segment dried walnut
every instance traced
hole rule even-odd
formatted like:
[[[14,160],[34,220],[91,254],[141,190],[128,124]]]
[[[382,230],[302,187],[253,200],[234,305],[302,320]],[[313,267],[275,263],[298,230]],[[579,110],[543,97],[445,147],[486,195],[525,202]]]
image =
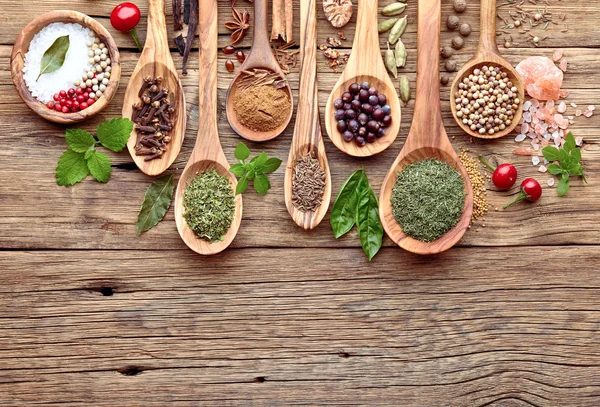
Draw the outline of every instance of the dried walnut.
[[[353,11],[353,5],[351,0],[323,0],[323,8],[327,19],[334,27],[338,28],[342,27],[348,23],[352,15]]]

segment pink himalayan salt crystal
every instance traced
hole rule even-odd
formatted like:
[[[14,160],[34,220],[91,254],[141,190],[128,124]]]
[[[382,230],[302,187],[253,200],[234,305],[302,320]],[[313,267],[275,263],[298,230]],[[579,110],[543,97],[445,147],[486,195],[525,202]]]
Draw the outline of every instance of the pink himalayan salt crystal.
[[[583,138],[582,136],[578,136],[575,138],[576,144],[577,146],[581,146],[583,142]]]
[[[573,102],[571,102],[570,105],[574,108],[578,107],[576,106],[578,105]]]
[[[562,70],[560,71],[566,72],[567,70],[567,62],[564,58],[560,60],[559,67]]]
[[[559,93],[560,98],[562,98],[563,99],[568,97],[569,95],[569,91],[565,89],[561,89]]]
[[[575,116],[578,117],[582,115],[582,110],[578,109],[575,112]]]
[[[530,102],[531,102],[531,106],[535,108],[539,107],[540,102],[536,99],[531,99]]]
[[[563,55],[563,49],[557,49],[553,52],[553,56],[552,58],[554,62],[557,62],[562,59]]]
[[[557,108],[557,112],[563,114],[561,113],[565,113],[567,109],[567,106],[565,102],[561,102]]]
[[[586,110],[583,114],[584,116],[588,118],[592,116],[593,115],[593,111],[590,110]]]
[[[513,152],[514,155],[525,156],[529,156],[533,155],[533,151],[531,148],[527,147],[522,147],[515,149]]]
[[[534,56],[521,61],[516,68],[517,72],[521,75],[525,89],[530,96],[537,99],[546,100],[552,100],[559,99],[563,78],[563,73],[549,58],[545,57]]]
[[[588,110],[593,111],[595,110],[595,106],[593,105],[589,105],[587,109]]]

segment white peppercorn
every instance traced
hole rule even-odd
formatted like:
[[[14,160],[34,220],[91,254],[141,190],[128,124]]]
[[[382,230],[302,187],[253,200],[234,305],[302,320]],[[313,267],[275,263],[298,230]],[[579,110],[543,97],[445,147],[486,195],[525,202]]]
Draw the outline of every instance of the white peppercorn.
[[[455,0],[453,6],[454,10],[458,13],[461,13],[465,11],[467,7],[467,5],[466,0]]]
[[[459,28],[459,32],[462,36],[466,36],[465,37],[470,35],[472,31],[472,29],[469,23],[462,23]]]
[[[464,45],[464,41],[461,37],[457,36],[453,38],[451,42],[452,43],[452,47],[457,50],[461,49]]]
[[[446,24],[447,24],[447,28],[452,31],[457,29],[459,27],[460,21],[458,16],[454,15],[449,15],[451,16],[448,16]]]

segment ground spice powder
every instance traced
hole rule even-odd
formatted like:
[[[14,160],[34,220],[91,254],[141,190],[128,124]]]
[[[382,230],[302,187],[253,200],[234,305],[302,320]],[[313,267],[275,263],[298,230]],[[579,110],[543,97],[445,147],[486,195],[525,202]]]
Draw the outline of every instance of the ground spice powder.
[[[252,130],[257,132],[274,130],[281,126],[288,118],[291,107],[291,102],[289,96],[285,90],[276,88],[270,85],[260,85],[258,86],[251,86],[247,89],[237,89],[234,95],[233,107],[239,121],[242,125]]]

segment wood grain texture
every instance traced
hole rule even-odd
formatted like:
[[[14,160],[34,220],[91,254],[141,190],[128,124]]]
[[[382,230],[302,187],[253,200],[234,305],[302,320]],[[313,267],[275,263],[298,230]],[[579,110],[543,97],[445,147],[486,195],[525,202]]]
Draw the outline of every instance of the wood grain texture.
[[[148,22],[148,28],[143,50],[128,84],[122,106],[122,116],[131,119],[134,105],[140,102],[139,92],[146,77],[162,78],[161,87],[166,87],[174,96],[175,111],[170,115],[174,126],[169,133],[171,139],[164,154],[160,157],[149,161],[145,161],[146,156],[137,155],[135,148],[137,144],[137,130],[133,129],[127,145],[131,157],[141,171],[147,175],[154,176],[162,174],[173,164],[179,153],[184,140],[187,122],[187,115],[185,98],[182,86],[170,53],[167,35],[166,20],[164,12],[165,0],[148,0],[149,7]]]
[[[301,67],[300,74],[297,110],[294,131],[286,168],[284,188],[284,198],[287,209],[296,224],[306,230],[314,229],[321,222],[328,210],[331,197],[331,177],[324,144],[319,112],[316,55],[317,50],[316,41],[316,0],[301,0],[300,58]],[[298,160],[309,154],[318,159],[321,167],[325,173],[325,186],[321,204],[315,211],[307,212],[302,212],[295,207],[292,200],[292,192],[294,171]]]
[[[25,104],[34,112],[41,117],[52,122],[62,124],[73,124],[89,119],[101,111],[109,104],[116,93],[119,83],[121,69],[119,51],[113,38],[106,29],[92,18],[79,12],[62,10],[49,12],[34,19],[21,31],[14,44],[10,61],[10,70],[17,93]],[[25,56],[29,49],[30,42],[39,31],[48,25],[56,22],[69,23],[76,23],[93,31],[107,47],[111,61],[111,76],[102,97],[91,106],[78,112],[62,113],[49,108],[34,97],[28,89],[24,79],[23,72],[25,61]]]
[[[470,136],[485,139],[494,139],[503,137],[513,132],[520,120],[523,112],[522,108],[525,98],[525,94],[524,85],[518,73],[512,65],[501,56],[496,41],[496,17],[497,11],[496,0],[481,0],[480,26],[485,28],[480,31],[479,45],[476,53],[473,58],[458,71],[451,86],[450,105],[453,116],[456,122],[461,129]],[[456,106],[456,95],[459,85],[464,77],[468,76],[474,69],[492,65],[500,67],[502,71],[507,73],[509,79],[517,89],[519,100],[519,107],[516,111],[512,123],[503,130],[492,135],[484,134],[471,130],[469,126],[464,124],[456,115],[457,111]]]
[[[418,68],[414,115],[407,139],[401,151],[384,180],[379,199],[379,215],[387,235],[402,248],[413,253],[428,255],[440,253],[454,246],[462,237],[470,224],[473,210],[473,192],[469,178],[448,138],[441,115],[439,71],[439,60],[441,16],[441,0],[418,0]],[[447,163],[457,170],[464,179],[466,193],[462,214],[456,225],[445,234],[432,242],[423,242],[406,235],[394,217],[391,198],[397,176],[405,167],[427,158],[433,158]]]
[[[351,156],[358,157],[368,157],[380,153],[392,145],[399,132],[401,120],[401,109],[396,87],[389,77],[381,57],[381,51],[379,47],[379,35],[377,30],[378,10],[378,0],[359,0],[358,5],[356,29],[352,50],[345,68],[330,93],[324,115],[325,126],[330,139],[337,148]],[[373,142],[361,147],[352,142],[345,142],[336,126],[334,101],[341,98],[352,83],[359,83],[366,82],[386,96],[391,109],[392,125],[386,128],[386,135]]]
[[[290,110],[286,119],[277,128],[267,131],[256,131],[245,126],[240,122],[233,106],[233,101],[240,90],[238,90],[236,83],[240,78],[244,71],[249,71],[255,69],[265,69],[279,74],[281,78],[285,77],[272,51],[269,37],[267,29],[268,13],[268,6],[269,0],[257,0],[252,2],[254,3],[254,24],[252,46],[250,53],[245,60],[240,69],[231,83],[227,93],[226,112],[229,123],[232,129],[239,135],[248,141],[261,142],[272,140],[282,134],[290,122],[294,112],[294,100],[291,88],[288,81],[283,89],[288,94],[290,101]]]
[[[230,166],[220,144],[217,121],[217,5],[216,0],[200,0],[199,4],[201,12],[199,23],[201,49],[199,53],[199,82],[198,86],[200,106],[199,115],[199,127],[195,145],[188,162],[179,180],[175,194],[174,205],[177,228],[181,237],[187,246],[198,254],[211,255],[221,252],[229,246],[237,234],[242,218],[242,194],[235,195],[235,213],[230,227],[226,234],[217,242],[209,242],[203,239],[199,239],[188,226],[184,218],[183,194],[186,187],[193,177],[200,173],[214,168],[219,174],[228,179],[234,192],[237,185],[237,179],[229,170]]]

